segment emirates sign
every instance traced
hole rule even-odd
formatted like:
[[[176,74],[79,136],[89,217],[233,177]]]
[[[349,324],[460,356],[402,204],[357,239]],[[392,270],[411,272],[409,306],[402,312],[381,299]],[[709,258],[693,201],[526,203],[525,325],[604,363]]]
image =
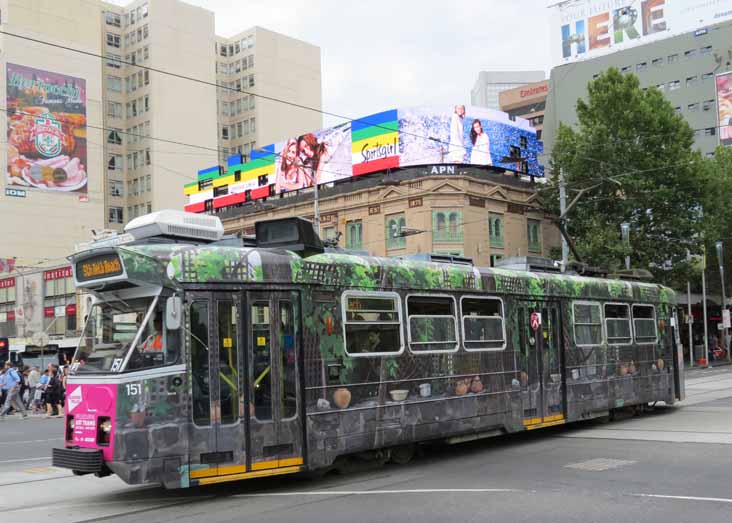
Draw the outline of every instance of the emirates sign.
[[[523,98],[536,96],[541,95],[548,93],[549,89],[547,83],[540,84],[542,85],[520,90],[520,97]]]

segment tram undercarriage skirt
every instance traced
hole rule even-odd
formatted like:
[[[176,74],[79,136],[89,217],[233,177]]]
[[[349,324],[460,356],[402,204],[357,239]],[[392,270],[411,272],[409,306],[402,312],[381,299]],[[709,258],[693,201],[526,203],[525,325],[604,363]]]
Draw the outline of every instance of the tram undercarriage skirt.
[[[101,473],[103,469],[103,462],[102,451],[98,449],[72,448],[54,448],[52,451],[52,465],[56,467],[70,469],[76,472],[83,473]]]

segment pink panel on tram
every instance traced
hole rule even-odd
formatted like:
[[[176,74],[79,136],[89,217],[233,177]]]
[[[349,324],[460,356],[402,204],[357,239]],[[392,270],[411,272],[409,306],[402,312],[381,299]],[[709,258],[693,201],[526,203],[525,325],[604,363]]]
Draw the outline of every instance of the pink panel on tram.
[[[74,427],[71,444],[84,448],[101,448],[105,461],[111,461],[113,457],[116,396],[116,385],[98,384],[69,384],[66,393],[66,414],[74,417]],[[101,446],[97,444],[97,434],[98,420],[100,416],[109,418],[111,423],[110,441],[108,446]]]

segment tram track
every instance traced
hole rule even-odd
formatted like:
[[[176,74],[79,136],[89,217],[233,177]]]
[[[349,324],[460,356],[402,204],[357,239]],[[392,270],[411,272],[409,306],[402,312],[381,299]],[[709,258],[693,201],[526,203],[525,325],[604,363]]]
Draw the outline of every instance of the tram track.
[[[41,478],[5,483],[0,483],[0,487],[8,487],[27,484],[32,483],[44,482],[49,481],[67,479],[72,476],[67,476],[47,478]]]

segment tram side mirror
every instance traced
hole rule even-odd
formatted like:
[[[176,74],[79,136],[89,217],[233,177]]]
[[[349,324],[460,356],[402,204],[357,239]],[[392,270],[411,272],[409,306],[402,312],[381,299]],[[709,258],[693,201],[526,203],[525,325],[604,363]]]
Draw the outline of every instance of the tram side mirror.
[[[169,330],[177,330],[181,328],[182,318],[182,299],[177,296],[172,296],[167,299],[165,316],[166,328]]]

